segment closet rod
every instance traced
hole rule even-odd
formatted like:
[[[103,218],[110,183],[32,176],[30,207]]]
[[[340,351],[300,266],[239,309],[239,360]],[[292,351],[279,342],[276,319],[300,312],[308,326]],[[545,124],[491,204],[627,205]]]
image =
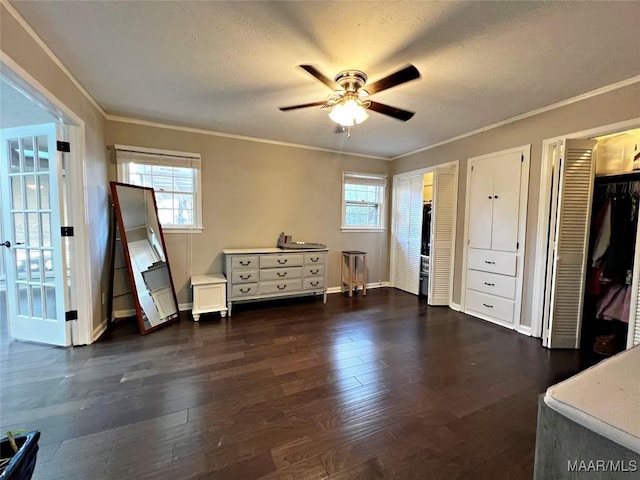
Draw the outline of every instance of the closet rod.
[[[605,184],[623,182],[627,182],[640,180],[640,171],[635,171],[631,172],[611,175],[595,176],[595,184]]]

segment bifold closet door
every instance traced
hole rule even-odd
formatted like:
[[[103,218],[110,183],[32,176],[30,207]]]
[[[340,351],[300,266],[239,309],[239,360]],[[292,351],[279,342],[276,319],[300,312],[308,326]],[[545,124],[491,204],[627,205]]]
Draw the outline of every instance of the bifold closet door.
[[[428,305],[450,305],[453,275],[457,208],[457,195],[458,175],[456,166],[437,168],[434,173],[434,192],[431,227],[432,228],[431,237],[432,245],[430,251]]]
[[[633,276],[632,287],[632,295],[630,309],[630,317],[627,344],[627,349],[635,345],[640,345],[640,224],[637,229],[636,236],[635,252]]]
[[[580,332],[584,293],[589,231],[594,179],[594,169],[593,148],[596,142],[589,140],[564,140],[564,152],[560,156],[558,195],[558,203],[555,220],[555,233],[552,268],[549,323],[547,344],[549,348],[579,348]]]
[[[418,175],[400,179],[395,187],[395,222],[393,235],[394,249],[394,287],[416,295],[419,293],[420,258],[420,247],[422,228],[422,211],[423,175]]]

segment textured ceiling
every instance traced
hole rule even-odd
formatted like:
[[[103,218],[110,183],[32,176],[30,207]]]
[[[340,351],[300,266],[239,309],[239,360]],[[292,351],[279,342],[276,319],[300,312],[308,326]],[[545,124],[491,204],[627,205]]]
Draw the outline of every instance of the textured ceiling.
[[[104,1],[66,2],[23,1],[11,3],[107,113],[246,136],[385,157],[400,155],[640,74],[640,2],[204,2],[120,2]],[[326,111],[313,108],[283,113],[276,107],[321,100],[330,92],[325,86],[295,66],[302,63],[314,64],[329,77],[348,67],[364,70],[372,82],[412,62],[422,74],[422,79],[376,94],[374,100],[418,112],[406,123],[372,112],[368,122],[353,128],[351,137],[336,134]]]

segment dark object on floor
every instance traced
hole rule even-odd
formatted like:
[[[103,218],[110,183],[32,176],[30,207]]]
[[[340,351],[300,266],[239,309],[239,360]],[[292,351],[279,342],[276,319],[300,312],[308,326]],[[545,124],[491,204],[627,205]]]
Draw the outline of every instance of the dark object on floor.
[[[609,356],[616,353],[615,340],[617,335],[597,335],[595,343],[593,349],[596,353]]]
[[[31,479],[35,468],[38,446],[38,441],[40,437],[40,431],[34,431],[21,435],[13,436],[19,450],[15,454],[8,437],[3,437],[0,441],[0,458],[11,458],[11,460],[0,473],[0,480],[27,480]]]

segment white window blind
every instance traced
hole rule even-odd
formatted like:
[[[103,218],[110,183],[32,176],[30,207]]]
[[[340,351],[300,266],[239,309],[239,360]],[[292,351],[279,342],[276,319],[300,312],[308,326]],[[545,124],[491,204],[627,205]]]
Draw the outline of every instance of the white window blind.
[[[119,182],[154,188],[155,193],[159,219],[165,231],[173,231],[202,229],[201,166],[200,154],[152,149],[119,145],[115,146]]]
[[[343,172],[342,230],[375,230],[384,228],[384,212],[387,181],[386,175],[350,172]]]

